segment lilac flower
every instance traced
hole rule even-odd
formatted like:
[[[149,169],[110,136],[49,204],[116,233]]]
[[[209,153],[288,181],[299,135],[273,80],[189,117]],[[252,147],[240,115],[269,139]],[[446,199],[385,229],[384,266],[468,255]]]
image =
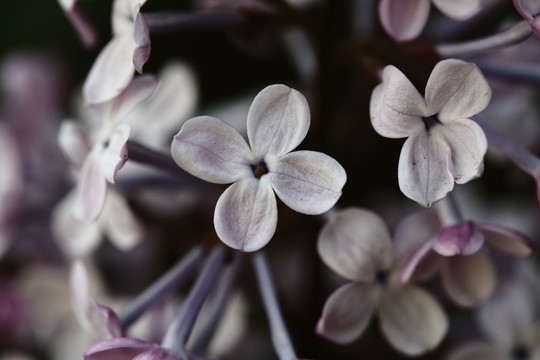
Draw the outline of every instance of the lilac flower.
[[[469,18],[476,14],[482,7],[481,0],[409,0],[405,1],[401,0],[381,0],[379,4],[379,18],[384,29],[396,42],[400,42],[412,40],[420,34],[426,24],[429,15],[431,2],[443,13],[447,16],[455,20],[464,20]]]
[[[130,126],[122,121],[126,115],[141,103],[148,99],[153,93],[156,87],[156,82],[153,77],[143,76],[136,79],[117,97],[112,101],[104,105],[103,109],[104,114],[97,138],[92,144],[80,127],[74,123],[64,122],[59,133],[59,139],[60,147],[75,166],[81,167],[81,174],[76,188],[77,193],[74,210],[75,217],[80,221],[88,223],[96,220],[102,211],[106,198],[107,182],[114,183],[116,174],[123,166],[127,160],[127,150],[126,143],[131,132]]]
[[[513,0],[514,5],[516,9],[519,13],[529,24],[536,35],[540,36],[540,0]]]
[[[491,89],[478,68],[473,64],[453,59],[440,61],[433,70],[426,86],[425,99],[421,96],[404,74],[392,65],[385,67],[382,76],[383,82],[375,88],[371,96],[370,113],[372,126],[380,135],[391,138],[408,137],[401,151],[398,168],[398,180],[401,191],[408,197],[422,205],[428,207],[445,197],[454,187],[454,183],[463,184],[478,176],[483,171],[483,157],[487,149],[487,141],[482,129],[473,121],[468,118],[481,112],[489,103],[491,96]]]
[[[150,41],[148,24],[140,13],[140,9],[148,0],[115,0],[113,7],[112,21],[113,37],[98,56],[89,73],[83,87],[84,100],[89,104],[94,104],[108,101],[119,95],[129,84],[135,71],[142,73],[142,67],[149,58],[151,45]]]
[[[389,231],[383,221],[372,212],[357,208],[350,208],[341,212],[321,230],[318,241],[318,251],[324,262],[338,274],[352,281],[336,290],[327,301],[317,327],[318,333],[336,342],[343,343],[351,342],[364,332],[374,314],[378,313],[382,332],[391,344],[398,350],[408,355],[418,355],[434,348],[439,344],[446,332],[448,323],[445,313],[435,299],[420,287],[409,284],[402,286],[398,280],[399,271],[411,246],[415,248],[418,237],[410,228],[401,226],[395,236],[400,238],[401,244],[392,243]]]
[[[218,200],[214,216],[215,229],[221,240],[230,247],[244,251],[255,251],[266,245],[274,234],[277,223],[277,206],[274,192],[286,205],[299,212],[307,214],[320,214],[330,209],[339,199],[346,177],[345,171],[337,161],[322,153],[310,151],[291,152],[306,136],[310,123],[309,106],[301,93],[284,85],[273,85],[264,89],[255,97],[248,114],[247,125],[249,145],[237,131],[221,120],[206,116],[197,117],[186,121],[174,139],[171,148],[172,156],[178,165],[192,174],[207,181],[220,184],[233,183]]]

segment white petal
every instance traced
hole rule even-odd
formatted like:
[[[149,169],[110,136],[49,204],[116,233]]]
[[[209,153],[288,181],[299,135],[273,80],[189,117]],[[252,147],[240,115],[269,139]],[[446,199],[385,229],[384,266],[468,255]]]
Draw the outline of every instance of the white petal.
[[[122,120],[127,115],[150,98],[155,92],[158,86],[158,80],[154,77],[149,75],[145,75],[133,79],[129,84],[111,103],[109,111],[106,115],[106,121],[113,123]]]
[[[540,1],[536,0],[513,0],[514,5],[516,9],[520,14],[523,18],[531,20],[540,13]]]
[[[76,190],[76,198],[74,206],[74,215],[76,219],[85,223],[89,223],[95,221],[101,212],[105,202],[107,186],[106,180],[101,171],[99,160],[96,153],[91,153],[86,159],[83,165]]]
[[[324,213],[333,207],[342,194],[342,189],[346,181],[346,173],[342,166],[334,159],[322,153],[311,151],[297,151],[267,163],[269,172],[266,176],[270,179],[271,183],[279,198],[288,206],[298,212],[311,215]]]
[[[268,153],[274,154],[279,156],[288,153],[299,145],[305,137],[310,125],[310,113],[307,101],[301,93],[284,85],[272,85],[263,89],[255,98],[248,112],[247,125],[247,130],[249,142],[254,153],[258,156],[263,156]]]
[[[483,168],[483,159],[487,149],[487,140],[483,131],[479,125],[472,120],[464,119],[459,119],[448,122],[442,125],[436,125],[431,128],[432,135],[438,134],[444,139],[450,149],[451,153],[450,160],[447,165],[450,172],[453,176],[456,183],[463,184],[481,175]]]
[[[494,290],[496,283],[496,276],[494,266],[491,260],[484,251],[480,251],[475,254],[468,256],[456,256],[447,258],[442,269],[442,282],[448,296],[458,305],[465,307],[469,307],[474,306],[485,300]]]
[[[373,212],[358,208],[348,208],[340,213],[323,227],[319,236],[317,245],[319,254],[325,263],[337,273],[350,280],[368,282],[374,280],[376,271],[390,269],[392,262],[392,246],[391,237],[387,227],[382,219]]]
[[[99,156],[100,167],[103,175],[110,183],[114,183],[117,173],[124,165],[128,159],[127,144],[128,139],[131,132],[131,128],[127,124],[121,123],[114,128]]]
[[[504,226],[492,224],[477,224],[478,228],[483,232],[486,238],[486,243],[500,251],[516,256],[524,257],[530,255],[534,252],[536,245],[532,239],[520,232]]]
[[[464,20],[469,18],[477,14],[482,8],[482,0],[432,0],[435,6],[443,13],[447,16],[453,19],[458,20]]]
[[[479,113],[486,108],[491,99],[491,89],[488,83],[479,69],[475,64],[455,59],[448,59],[439,62],[434,68],[427,82],[425,94],[427,105],[431,113],[438,113],[439,120],[444,123],[450,120],[471,118],[470,117]]]
[[[115,191],[110,191],[100,220],[104,224],[106,233],[110,239],[120,250],[127,251],[139,244],[144,235],[144,230],[140,222],[130,208],[126,200],[119,194]]]
[[[406,137],[424,130],[424,126],[421,117],[428,116],[424,100],[413,85],[402,72],[393,66],[390,65],[385,67],[382,77],[384,81],[375,88],[371,96],[370,105],[370,115],[371,123],[376,132],[385,137],[394,138]]]
[[[378,301],[378,293],[375,286],[358,283],[351,283],[343,286],[338,289],[329,297],[324,306],[322,315],[317,325],[317,333],[335,342],[344,344],[351,342],[361,335],[369,324]]]
[[[135,43],[131,33],[124,33],[119,36],[115,36],[105,47],[98,56],[92,67],[86,80],[83,86],[83,95],[87,104],[92,104],[101,103],[112,99],[121,93],[127,87],[131,80],[135,71],[132,59]]]
[[[217,201],[214,217],[214,225],[218,236],[225,244],[235,249],[247,252],[255,251],[265,246],[271,239],[275,232],[278,217],[276,199],[271,187],[267,180],[263,177],[259,180],[254,177],[239,180],[228,188]]]
[[[65,119],[61,124],[58,133],[58,143],[60,148],[66,157],[78,168],[82,167],[85,159],[90,152],[91,148],[90,144],[85,132],[79,124]]]
[[[412,40],[420,34],[424,27],[428,18],[430,7],[430,0],[382,0],[379,4],[379,18],[384,29],[395,41],[399,42]]]
[[[84,263],[80,260],[77,260],[72,263],[70,271],[70,287],[73,310],[79,322],[85,330],[88,330],[90,326],[87,316],[87,312],[90,302],[90,294],[88,276]]]
[[[381,301],[379,313],[380,319],[380,325],[383,333],[390,343],[398,350],[409,356],[414,356],[419,355],[437,347],[446,333],[448,328],[448,320],[442,308],[432,296],[424,290],[420,288],[411,286],[407,286],[381,295]]]
[[[140,5],[138,5],[137,10],[137,14],[134,20],[134,26],[133,35],[136,46],[133,52],[133,63],[135,68],[138,73],[142,74],[143,70],[143,66],[148,60],[150,55],[151,47],[150,33],[149,26],[144,16],[140,12]]]
[[[449,147],[441,137],[423,131],[418,134],[408,138],[401,151],[398,168],[398,176],[399,186],[401,190],[406,196],[423,206],[429,207],[437,201],[445,197],[454,187],[454,179],[448,168],[448,164],[451,155]]]
[[[240,134],[229,125],[218,119],[205,116],[201,116],[187,120],[173,140],[171,147],[171,154],[176,163],[182,168],[193,175],[206,181],[220,184],[233,182],[244,176],[251,176],[255,179],[250,168],[251,160],[251,152],[246,142]]]
[[[485,343],[479,342],[470,342],[472,343],[467,343],[461,346],[454,351],[448,356],[447,360],[507,360],[506,356],[496,346]]]
[[[439,232],[436,237],[436,241],[433,245],[433,250],[439,254],[444,256],[463,255],[471,255],[479,251],[483,247],[485,239],[483,234],[478,230],[473,222],[469,221],[465,221],[455,225],[446,227]]]

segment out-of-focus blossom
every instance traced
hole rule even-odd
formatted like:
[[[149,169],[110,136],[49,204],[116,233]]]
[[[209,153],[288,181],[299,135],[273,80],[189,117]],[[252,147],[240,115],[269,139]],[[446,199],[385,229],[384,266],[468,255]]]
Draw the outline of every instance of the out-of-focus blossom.
[[[429,226],[432,232],[431,236],[425,238],[424,245],[411,255],[410,259],[404,268],[400,277],[402,282],[406,282],[418,263],[426,256],[440,255],[444,257],[441,267],[441,277],[443,286],[450,299],[457,304],[464,307],[475,306],[489,297],[496,287],[497,279],[494,266],[488,252],[484,251],[484,245],[507,254],[522,257],[530,255],[535,248],[535,244],[529,237],[522,233],[501,225],[464,221],[454,225],[443,227],[436,213],[428,211],[423,211],[415,214],[417,229],[423,226]]]
[[[350,208],[341,212],[322,229],[318,241],[318,251],[324,262],[338,274],[352,281],[336,290],[327,301],[317,327],[318,333],[334,341],[341,343],[348,343],[359,337],[365,330],[374,314],[378,314],[381,330],[392,346],[404,353],[412,356],[421,354],[433,349],[438,345],[447,331],[448,323],[445,313],[436,300],[427,292],[421,288],[411,284],[401,285],[399,281],[399,272],[405,261],[405,256],[418,244],[418,236],[407,226],[398,226],[396,236],[401,242],[392,244],[390,233],[382,220],[372,212],[357,208]]]
[[[431,2],[445,15],[455,20],[465,20],[476,14],[482,8],[482,0],[390,0],[381,0],[379,4],[379,18],[384,29],[396,42],[401,42],[415,39],[422,31],[427,22],[431,6]]]
[[[81,41],[86,47],[91,48],[95,47],[97,43],[97,32],[95,28],[82,11],[80,5],[78,4],[78,0],[58,0],[69,20],[75,29]]]
[[[174,139],[171,148],[172,156],[178,165],[192,174],[207,181],[222,184],[234,182],[218,200],[214,216],[215,229],[221,240],[230,247],[244,251],[255,251],[266,245],[274,234],[277,223],[277,207],[274,191],[283,202],[294,210],[306,214],[318,214],[328,211],[338,200],[346,180],[346,173],[337,161],[322,153],[310,151],[291,152],[306,136],[310,123],[309,106],[301,93],[284,85],[272,85],[262,90],[255,98],[249,110],[247,122],[248,137],[251,148],[240,134],[222,120],[206,116],[198,117],[186,121]]]
[[[153,77],[143,76],[136,79],[117,97],[112,101],[104,105],[102,110],[104,114],[99,131],[94,140],[90,141],[80,126],[72,122],[64,122],[59,133],[59,142],[60,146],[73,165],[82,169],[76,189],[77,193],[74,208],[74,215],[78,220],[88,223],[96,220],[104,207],[107,191],[107,182],[114,183],[116,174],[126,162],[128,157],[126,144],[131,132],[131,127],[123,121],[125,116],[140,104],[148,99],[155,92],[156,81]]]
[[[540,0],[513,0],[514,5],[516,9],[519,13],[529,24],[536,35],[540,36]]]
[[[142,67],[149,58],[151,45],[148,25],[144,17],[140,12],[140,8],[145,4],[147,0],[115,0],[113,7],[112,21],[113,37],[101,52],[93,65],[83,86],[83,95],[85,100],[89,105],[108,101],[119,95],[130,83],[135,71],[142,73]]]
[[[450,59],[439,62],[433,70],[427,82],[424,99],[402,72],[393,66],[387,66],[383,72],[383,82],[375,88],[371,96],[370,113],[372,126],[380,135],[391,138],[408,138],[401,151],[398,168],[398,178],[400,189],[406,196],[427,207],[440,200],[453,190],[454,183],[463,184],[480,175],[483,170],[483,158],[487,148],[486,137],[479,125],[468,118],[479,113],[489,104],[491,93],[489,85],[476,65],[459,60]]]

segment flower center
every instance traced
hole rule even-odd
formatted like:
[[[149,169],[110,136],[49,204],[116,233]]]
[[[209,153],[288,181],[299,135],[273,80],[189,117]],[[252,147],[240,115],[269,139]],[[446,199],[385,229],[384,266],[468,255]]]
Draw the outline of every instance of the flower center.
[[[376,282],[382,285],[386,285],[388,280],[389,275],[388,271],[384,270],[377,270],[375,274],[375,278]]]
[[[514,346],[511,351],[511,359],[514,360],[526,360],[530,359],[530,354],[528,349],[524,346],[520,344],[519,344],[515,346]]]
[[[423,117],[422,120],[423,120],[426,132],[430,132],[428,131],[434,126],[442,123],[438,120],[437,115],[436,113],[435,115],[428,117]]]
[[[251,168],[254,175],[257,179],[259,179],[264,175],[268,173],[269,171],[265,162],[263,161],[265,160],[261,160],[259,163],[251,165]]]

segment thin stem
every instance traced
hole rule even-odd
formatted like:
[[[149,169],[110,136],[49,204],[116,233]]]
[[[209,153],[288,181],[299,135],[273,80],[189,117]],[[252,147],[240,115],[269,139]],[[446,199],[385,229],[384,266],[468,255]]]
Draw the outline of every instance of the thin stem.
[[[193,249],[186,255],[172,268],[149,287],[142,293],[127,305],[123,313],[120,317],[121,326],[124,331],[132,324],[149,308],[158,302],[164,297],[180,286],[180,284],[198,268],[203,258],[203,251],[200,246]]]
[[[520,145],[505,136],[494,127],[482,116],[476,116],[474,119],[482,128],[487,138],[489,145],[493,146],[506,155],[510,159],[522,170],[536,179],[536,177],[540,170],[540,159],[535,155]]]
[[[525,40],[534,33],[533,32],[529,24],[525,21],[521,21],[504,31],[488,37],[466,42],[457,43],[441,44],[436,46],[435,49],[440,56],[445,57],[461,56],[511,45],[516,44]]]
[[[245,25],[248,21],[247,17],[241,12],[236,10],[221,10],[219,11],[204,11],[192,13],[193,12],[145,12],[143,14],[149,26],[151,33],[166,33],[179,31],[198,30],[223,29],[231,28],[242,25]]]
[[[194,342],[190,350],[191,353],[196,354],[204,354],[209,344],[222,317],[225,308],[227,304],[239,271],[243,262],[244,257],[242,253],[236,252],[233,262],[228,266],[223,275],[213,297],[207,312],[205,312],[206,317],[201,330]]]
[[[280,360],[288,360],[297,359],[296,354],[282,316],[279,306],[275,289],[267,261],[265,255],[260,251],[253,255],[252,260],[255,270],[261,295],[265,308],[269,322],[274,349],[278,355]]]
[[[499,62],[487,61],[481,61],[472,60],[477,64],[485,75],[512,81],[518,81],[537,86],[540,85],[540,66],[536,63]]]
[[[218,247],[209,255],[199,276],[175,318],[169,327],[162,343],[162,346],[175,352],[181,356],[186,357],[185,343],[192,329],[198,315],[208,295],[213,288],[222,268],[224,260],[224,252],[222,248]]]
[[[463,221],[463,219],[459,210],[453,194],[448,194],[445,198],[440,201],[435,205],[438,215],[443,227],[451,226],[459,223]]]

